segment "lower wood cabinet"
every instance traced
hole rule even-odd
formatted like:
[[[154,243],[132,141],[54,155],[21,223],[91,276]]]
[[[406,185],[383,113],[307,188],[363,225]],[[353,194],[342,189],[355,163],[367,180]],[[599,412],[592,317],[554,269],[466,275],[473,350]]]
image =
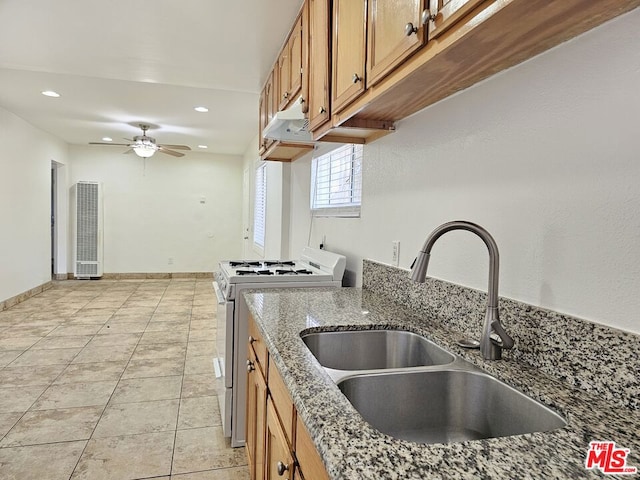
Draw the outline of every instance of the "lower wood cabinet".
[[[268,397],[267,402],[266,446],[265,453],[266,467],[265,478],[268,480],[275,480],[279,479],[286,480],[293,480],[294,476],[295,464],[294,458],[281,425],[272,400]]]
[[[247,413],[246,418],[246,448],[251,479],[261,479],[265,478],[264,472],[265,460],[265,436],[267,408],[267,387],[263,374],[259,368],[254,351],[248,347],[249,356],[248,363]]]
[[[254,348],[264,345],[253,320],[250,316],[249,321],[249,336],[247,367],[248,374],[247,379],[248,392],[247,397],[246,448],[249,464],[251,480],[329,480],[320,456],[315,448],[308,431],[297,413],[287,389],[275,365],[268,360],[269,353],[258,348],[259,357]]]
[[[324,466],[320,457],[303,422],[297,417],[296,428],[295,450],[296,456],[300,470],[306,472],[305,480],[330,480],[325,470]]]

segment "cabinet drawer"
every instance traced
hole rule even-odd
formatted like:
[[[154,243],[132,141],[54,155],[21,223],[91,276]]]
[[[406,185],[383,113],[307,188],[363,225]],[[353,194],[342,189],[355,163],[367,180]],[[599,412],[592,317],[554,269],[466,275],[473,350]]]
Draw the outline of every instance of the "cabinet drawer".
[[[267,374],[267,363],[268,353],[267,348],[252,316],[249,316],[248,330],[249,334],[248,341],[252,348],[255,354],[258,366],[266,378]]]
[[[268,386],[270,394],[279,417],[282,424],[285,435],[290,446],[293,446],[295,441],[293,433],[295,429],[295,410],[291,398],[279,372],[273,363],[269,366],[268,381]]]

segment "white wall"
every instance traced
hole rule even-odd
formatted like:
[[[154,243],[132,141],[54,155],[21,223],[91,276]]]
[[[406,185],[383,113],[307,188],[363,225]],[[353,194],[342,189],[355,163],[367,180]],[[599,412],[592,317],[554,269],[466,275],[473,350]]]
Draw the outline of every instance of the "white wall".
[[[2,223],[0,230],[0,300],[6,299],[43,284],[51,280],[51,233],[50,226],[51,204],[51,161],[61,163],[61,171],[66,169],[68,151],[65,143],[31,125],[12,113],[0,108],[0,216]],[[62,249],[66,249],[67,236],[62,232],[58,239],[58,244]],[[58,208],[66,212],[66,199],[60,199]]]
[[[260,164],[258,156],[258,137],[256,136],[247,149],[243,157],[244,168],[249,169],[250,185],[249,219],[251,227],[249,234],[249,245],[245,257],[249,259],[278,259],[297,258],[299,251],[291,257],[289,248],[290,214],[290,176],[291,168],[289,163],[275,162],[266,162],[266,220],[264,252],[260,253],[253,248],[253,216],[255,193],[255,169]]]
[[[145,160],[133,155],[123,155],[121,150],[114,147],[70,146],[72,165],[69,186],[80,180],[103,182],[104,189],[104,272],[109,273],[148,272],[205,272],[215,270],[220,259],[240,256],[242,250],[241,235],[241,214],[242,158],[238,156],[220,155],[192,152],[181,158],[158,154]]]
[[[640,333],[640,132],[638,120],[640,116],[640,8],[427,109],[399,123],[397,132],[365,147],[362,214],[360,219],[315,219],[310,242],[316,245],[325,234],[327,248],[347,254],[354,281],[360,283],[362,257],[390,263],[393,239],[401,241],[400,266],[408,267],[430,231],[447,220],[464,219],[484,225],[494,236],[501,251],[501,295],[631,331]],[[433,251],[428,275],[480,289],[486,289],[488,261],[483,242],[466,232],[452,232],[439,240]],[[309,231],[309,182],[310,158],[293,163],[291,179],[291,253],[306,245]]]

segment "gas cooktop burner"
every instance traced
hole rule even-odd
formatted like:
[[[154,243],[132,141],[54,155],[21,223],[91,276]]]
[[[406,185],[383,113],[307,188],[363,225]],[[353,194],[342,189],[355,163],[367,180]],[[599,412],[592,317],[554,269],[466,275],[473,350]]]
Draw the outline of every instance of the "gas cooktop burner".
[[[237,269],[235,273],[240,276],[255,275],[274,275],[273,271],[267,270],[247,270]]]
[[[257,261],[230,261],[229,263],[231,267],[260,267],[261,263]]]
[[[279,266],[292,266],[296,265],[294,261],[265,261],[264,263],[264,267]]]
[[[288,269],[285,270],[281,269],[276,269],[275,272],[276,275],[308,275],[314,273],[309,270],[303,269],[298,270]]]
[[[252,270],[236,270],[236,272],[235,273],[240,276],[247,275],[253,275],[255,272]]]

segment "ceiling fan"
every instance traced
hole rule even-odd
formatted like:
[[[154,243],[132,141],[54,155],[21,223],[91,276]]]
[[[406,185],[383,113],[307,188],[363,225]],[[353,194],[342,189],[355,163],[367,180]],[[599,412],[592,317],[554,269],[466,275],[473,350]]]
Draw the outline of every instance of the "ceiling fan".
[[[142,130],[142,135],[134,136],[132,140],[125,138],[125,139],[132,143],[120,144],[108,142],[90,142],[89,145],[102,145],[125,146],[130,147],[130,149],[123,153],[129,153],[132,151],[138,155],[139,157],[146,158],[153,156],[156,151],[176,157],[181,157],[185,154],[173,150],[191,150],[190,146],[182,145],[157,144],[156,139],[147,135],[146,133],[150,126],[142,123],[138,125]]]

